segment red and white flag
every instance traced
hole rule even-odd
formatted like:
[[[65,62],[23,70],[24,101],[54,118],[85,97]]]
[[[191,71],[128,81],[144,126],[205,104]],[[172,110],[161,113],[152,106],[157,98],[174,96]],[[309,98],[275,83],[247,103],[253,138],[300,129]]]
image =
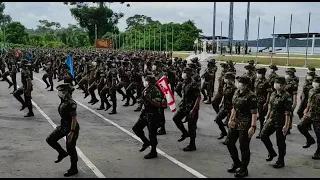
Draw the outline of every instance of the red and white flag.
[[[164,76],[160,78],[157,82],[158,83],[156,83],[162,92],[166,99],[171,111],[174,112],[176,111],[176,108],[175,101],[173,93],[170,88],[168,83],[167,82],[167,78]]]

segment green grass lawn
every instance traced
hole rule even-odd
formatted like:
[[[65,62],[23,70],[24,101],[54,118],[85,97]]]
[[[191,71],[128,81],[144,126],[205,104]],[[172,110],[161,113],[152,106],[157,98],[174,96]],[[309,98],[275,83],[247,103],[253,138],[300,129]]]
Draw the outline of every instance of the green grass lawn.
[[[231,59],[231,56],[218,56],[216,60],[220,61],[224,61],[231,60],[235,62],[246,62],[250,60],[254,60],[255,62],[255,57],[246,57],[248,56],[243,57],[237,56],[233,56]],[[296,59],[295,57],[291,57],[290,55],[289,62],[289,66],[292,66],[303,67],[305,63],[304,59]],[[286,66],[287,59],[285,58],[280,58],[274,57],[273,60],[273,64],[275,64],[281,66]],[[309,59],[307,63],[308,67],[314,67],[319,68],[320,66],[320,60]],[[266,57],[264,58],[260,57],[256,59],[258,64],[263,64],[267,65],[271,63],[271,59],[270,57]]]
[[[290,57],[296,57],[305,58],[305,55],[290,54]],[[273,57],[287,57],[287,54],[274,54]],[[267,53],[258,53],[258,56],[271,56],[271,54]],[[308,55],[308,58],[320,58],[320,55]],[[250,55],[255,56],[256,56],[256,53],[253,53]]]

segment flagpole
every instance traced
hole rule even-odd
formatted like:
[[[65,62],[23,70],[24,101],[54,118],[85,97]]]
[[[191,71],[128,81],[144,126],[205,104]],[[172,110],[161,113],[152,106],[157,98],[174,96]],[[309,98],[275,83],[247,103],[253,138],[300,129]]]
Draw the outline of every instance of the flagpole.
[[[308,49],[309,35],[310,26],[311,16],[311,12],[309,13],[308,26],[307,37],[306,50],[305,63],[305,67],[307,67],[308,53]]]
[[[257,56],[259,51],[258,47],[259,49],[259,38],[260,24],[260,18],[259,16],[258,22],[258,26],[257,39],[257,50],[256,55],[255,64],[257,64]]]

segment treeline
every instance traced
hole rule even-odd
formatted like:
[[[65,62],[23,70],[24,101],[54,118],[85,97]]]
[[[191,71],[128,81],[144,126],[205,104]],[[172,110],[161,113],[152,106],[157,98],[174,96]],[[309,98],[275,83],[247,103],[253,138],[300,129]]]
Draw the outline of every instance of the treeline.
[[[188,50],[192,50],[194,41],[202,31],[195,26],[194,22],[190,20],[183,23],[172,23],[162,24],[158,21],[144,15],[135,15],[126,19],[127,27],[125,31],[120,32],[117,26],[119,19],[125,15],[121,12],[116,14],[110,7],[111,2],[95,2],[99,6],[90,6],[85,2],[67,2],[63,3],[71,6],[70,11],[73,17],[78,21],[78,25],[69,24],[68,27],[61,27],[60,22],[51,22],[47,20],[39,20],[39,25],[34,29],[27,29],[21,22],[12,21],[10,16],[4,14],[5,4],[0,1],[0,22],[6,19],[5,23],[1,26],[0,40],[5,43],[6,47],[39,47],[62,48],[73,47],[71,48],[89,47],[94,47],[95,37],[99,38],[112,38],[116,48],[135,49],[143,49],[160,50],[172,50],[177,51]],[[123,2],[120,3],[126,5],[126,8],[130,8],[130,5]]]

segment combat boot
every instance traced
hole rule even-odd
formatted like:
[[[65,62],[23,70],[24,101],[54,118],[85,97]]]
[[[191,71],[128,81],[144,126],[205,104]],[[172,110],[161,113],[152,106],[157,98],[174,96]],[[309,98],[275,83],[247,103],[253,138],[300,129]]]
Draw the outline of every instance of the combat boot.
[[[155,151],[151,151],[151,152],[143,157],[146,159],[152,159],[157,157],[157,152]]]
[[[248,176],[248,172],[247,168],[241,168],[241,169],[233,175],[236,177],[240,177],[238,178],[247,177]]]
[[[160,129],[157,133],[157,135],[165,135],[166,133],[165,127],[163,126],[161,127],[160,128]]]
[[[68,177],[78,174],[77,163],[72,163],[71,166],[71,168],[65,173],[64,174],[65,177]]]
[[[272,166],[277,169],[282,168],[285,166],[284,159],[278,159],[278,161]]]
[[[227,169],[227,172],[231,173],[235,173],[237,169],[241,167],[241,162],[237,156],[236,158],[230,157],[233,159],[233,163],[231,167]]]
[[[112,111],[108,114],[112,115],[113,114],[117,114],[116,108],[117,104],[116,106],[116,101],[114,101],[112,105],[113,108]]]
[[[310,135],[311,138],[308,139],[305,145],[303,145],[303,148],[308,148],[312,145],[316,143],[315,142],[314,137],[313,139]]]
[[[196,138],[190,138],[190,142],[188,146],[183,149],[183,151],[189,152],[190,151],[195,151],[196,150],[195,139]]]
[[[140,112],[142,108],[142,103],[139,103],[138,107],[133,111],[135,112]]]
[[[29,112],[28,114],[23,117],[33,117],[34,115],[34,113],[33,112]]]
[[[66,152],[62,152],[64,153],[59,153],[58,157],[55,161],[55,163],[57,163],[61,162],[64,158],[68,156],[68,153]]]
[[[312,156],[312,159],[316,160],[320,160],[320,149],[317,149],[316,153]]]

